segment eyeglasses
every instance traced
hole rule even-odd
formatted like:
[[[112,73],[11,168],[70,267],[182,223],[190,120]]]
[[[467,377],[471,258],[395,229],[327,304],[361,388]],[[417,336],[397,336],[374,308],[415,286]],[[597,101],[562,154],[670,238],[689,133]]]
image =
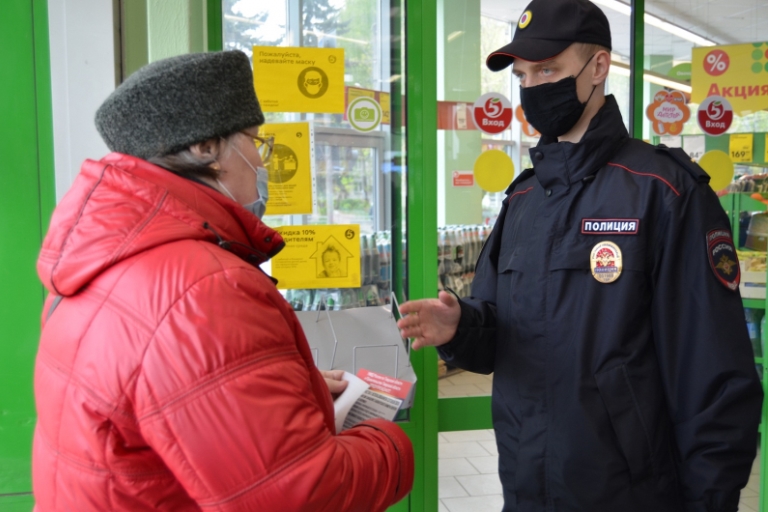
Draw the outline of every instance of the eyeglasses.
[[[268,164],[272,156],[274,147],[274,137],[265,137],[267,138],[252,135],[246,132],[241,132],[252,139],[255,145],[263,163],[266,165]]]

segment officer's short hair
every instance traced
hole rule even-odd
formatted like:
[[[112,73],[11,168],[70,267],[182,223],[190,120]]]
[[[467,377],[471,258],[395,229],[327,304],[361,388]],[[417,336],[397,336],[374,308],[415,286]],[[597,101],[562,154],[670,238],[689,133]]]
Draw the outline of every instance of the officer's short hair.
[[[577,42],[573,44],[580,56],[582,56],[585,60],[588,59],[600,51],[607,51],[610,55],[611,50],[604,46],[596,44],[584,43]]]

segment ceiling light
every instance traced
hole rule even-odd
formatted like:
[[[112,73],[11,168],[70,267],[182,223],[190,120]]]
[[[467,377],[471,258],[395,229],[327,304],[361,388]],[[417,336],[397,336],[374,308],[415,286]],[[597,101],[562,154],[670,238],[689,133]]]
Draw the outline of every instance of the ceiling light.
[[[654,15],[646,13],[644,16],[644,22],[649,25],[653,26],[681,38],[692,42],[700,46],[715,46],[717,43],[676,25],[663,20]],[[626,16],[630,16],[632,12],[631,6],[616,0],[593,0],[593,3],[609,8]]]
[[[691,86],[682,82],[677,81],[649,71],[643,71],[643,80],[647,82],[688,93],[690,94],[692,90]],[[624,76],[631,76],[631,72],[629,67],[626,63],[612,59],[611,71]]]

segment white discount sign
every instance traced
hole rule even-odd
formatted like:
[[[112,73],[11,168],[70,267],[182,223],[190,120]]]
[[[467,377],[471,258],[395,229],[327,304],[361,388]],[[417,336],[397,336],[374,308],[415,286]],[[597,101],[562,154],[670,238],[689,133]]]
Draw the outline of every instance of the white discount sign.
[[[513,114],[510,101],[504,96],[498,93],[489,93],[481,96],[474,104],[473,111],[473,115],[476,126],[482,131],[491,134],[496,134],[502,132],[510,126]]]

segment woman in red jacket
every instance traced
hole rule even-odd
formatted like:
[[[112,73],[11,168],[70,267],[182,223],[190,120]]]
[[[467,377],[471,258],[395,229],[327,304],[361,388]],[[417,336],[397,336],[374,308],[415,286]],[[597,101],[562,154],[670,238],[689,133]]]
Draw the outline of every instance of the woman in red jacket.
[[[103,103],[96,116],[97,127],[113,153],[99,161],[86,161],[74,184],[55,211],[38,262],[38,273],[51,294],[46,304],[34,378],[38,418],[33,451],[34,490],[38,512],[84,511],[380,511],[404,497],[412,489],[413,455],[409,440],[395,424],[372,420],[340,433],[335,433],[332,398],[320,372],[315,368],[307,342],[293,311],[258,265],[283,248],[281,236],[260,221],[266,202],[266,172],[262,158],[268,157],[270,143],[256,137],[264,118],[254,91],[250,62],[241,51],[179,56],[149,65],[131,76]]]

